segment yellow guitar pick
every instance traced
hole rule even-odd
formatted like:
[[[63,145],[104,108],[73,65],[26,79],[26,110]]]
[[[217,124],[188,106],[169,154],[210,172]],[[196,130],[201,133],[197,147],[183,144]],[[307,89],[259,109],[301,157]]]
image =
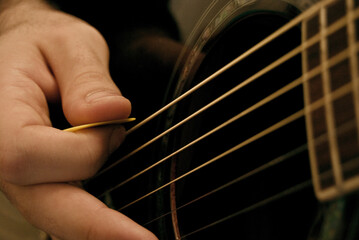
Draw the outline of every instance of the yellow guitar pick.
[[[78,131],[84,129],[100,126],[106,125],[117,124],[121,124],[134,121],[137,118],[126,118],[128,119],[123,119],[107,121],[92,123],[81,125],[65,129],[62,131],[73,132]]]

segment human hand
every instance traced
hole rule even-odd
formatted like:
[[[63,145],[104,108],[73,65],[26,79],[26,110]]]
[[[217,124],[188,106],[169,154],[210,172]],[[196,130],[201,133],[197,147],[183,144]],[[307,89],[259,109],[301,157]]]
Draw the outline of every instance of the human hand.
[[[123,215],[106,207],[103,203],[80,188],[67,182],[83,180],[95,174],[109,154],[120,145],[124,138],[125,132],[122,127],[105,127],[83,130],[75,133],[63,131],[53,128],[49,117],[48,102],[61,101],[66,119],[73,125],[124,118],[129,116],[131,109],[130,101],[123,97],[108,73],[108,49],[104,39],[95,29],[78,19],[53,9],[40,0],[30,0],[18,1],[0,1],[0,178],[0,188],[31,224],[60,239],[154,239],[154,235]]]

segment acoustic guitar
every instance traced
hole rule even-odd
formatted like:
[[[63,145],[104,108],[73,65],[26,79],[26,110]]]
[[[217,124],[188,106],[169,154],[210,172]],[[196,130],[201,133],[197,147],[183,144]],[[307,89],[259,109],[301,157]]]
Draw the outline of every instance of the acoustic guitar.
[[[183,12],[174,14],[183,35],[182,42],[183,49],[173,70],[162,108],[142,119],[129,128],[126,141],[111,157],[108,162],[95,177],[86,181],[85,188],[111,207],[122,212],[153,232],[161,239],[325,239],[351,240],[359,239],[359,143],[358,138],[359,130],[359,0],[329,0],[319,1],[281,0],[215,0],[211,1],[177,1],[182,7]],[[200,13],[190,11],[195,4]],[[187,24],[196,20],[196,25]]]

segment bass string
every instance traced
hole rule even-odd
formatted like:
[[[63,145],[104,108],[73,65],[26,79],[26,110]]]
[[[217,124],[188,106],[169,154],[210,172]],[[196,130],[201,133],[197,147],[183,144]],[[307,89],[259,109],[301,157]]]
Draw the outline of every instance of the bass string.
[[[265,74],[307,49],[316,43],[319,42],[322,36],[317,34],[272,63],[227,92],[179,122],[169,128],[155,137],[154,137],[139,147],[136,148],[107,167],[101,170],[96,174],[95,178],[111,169],[153,143],[185,123],[234,93],[241,89]],[[220,75],[263,46],[273,40],[273,37],[267,38],[252,48],[254,50],[249,50],[210,76],[188,91],[171,102],[129,130],[127,134],[131,133],[163,112],[189,95]],[[344,17],[327,28],[326,35],[329,35],[345,25],[347,23]],[[284,32],[281,31],[276,34],[271,34],[276,37]],[[359,12],[357,11],[355,16],[359,16]],[[288,26],[284,29],[290,29]],[[291,28],[294,24],[290,24]]]
[[[282,198],[300,191],[312,186],[312,182],[309,178],[309,180],[303,182],[296,185],[277,194],[267,198],[252,205],[236,212],[223,218],[209,224],[191,232],[181,236],[181,239],[205,230],[221,223],[231,219],[240,215],[264,206]]]
[[[231,186],[250,177],[260,173],[285,161],[307,150],[307,144],[304,144],[300,146],[264,164],[244,174],[225,184],[200,196],[180,206],[153,219],[146,222],[143,226],[149,225],[150,224],[165,217],[170,214],[171,214],[176,211],[178,211],[199,201]]]
[[[237,120],[259,108],[269,102],[277,98],[287,92],[302,84],[304,80],[302,78],[298,78],[277,91],[258,102],[220,125],[199,137],[195,139],[191,142],[170,154],[148,167],[141,171],[140,171],[127,179],[121,182],[115,186],[105,191],[98,196],[100,197],[122,186],[132,180],[143,174],[162,163],[197,143],[202,140],[218,131],[232,123]],[[349,54],[347,50],[346,50],[341,53],[330,59],[328,65],[332,66],[336,64],[346,58]],[[309,78],[316,75],[321,72],[321,67],[319,66],[307,73],[309,77],[305,79],[311,79]]]
[[[289,116],[275,124],[269,127],[257,134],[238,144],[224,152],[211,159],[195,168],[190,170],[174,179],[165,184],[142,196],[133,201],[118,209],[120,211],[148,197],[170,185],[196,172],[213,163],[234,152],[263,137],[297,120],[302,117],[304,117],[305,113],[304,109],[302,109]],[[328,97],[334,101],[339,98],[352,91],[352,87],[350,83],[346,83],[348,84],[342,86],[342,87],[331,93],[328,93]],[[324,104],[324,99],[322,98],[306,107],[310,110],[313,111],[323,106]]]

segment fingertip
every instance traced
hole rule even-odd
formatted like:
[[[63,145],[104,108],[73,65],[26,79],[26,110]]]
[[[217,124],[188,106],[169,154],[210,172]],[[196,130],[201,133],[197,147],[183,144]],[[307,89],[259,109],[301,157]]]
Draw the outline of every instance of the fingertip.
[[[157,238],[154,234],[142,226],[138,224],[126,216],[122,214],[115,210],[105,207],[97,214],[101,217],[101,222],[94,224],[94,228],[89,231],[89,239],[103,239],[106,235],[106,239],[140,240],[156,240]]]
[[[98,93],[96,98],[92,95],[89,100],[87,97],[85,101],[73,101],[70,106],[64,107],[65,114],[69,122],[74,126],[84,124],[97,122],[114,120],[121,119],[129,117],[131,110],[131,104],[129,100],[121,95],[112,94]]]

